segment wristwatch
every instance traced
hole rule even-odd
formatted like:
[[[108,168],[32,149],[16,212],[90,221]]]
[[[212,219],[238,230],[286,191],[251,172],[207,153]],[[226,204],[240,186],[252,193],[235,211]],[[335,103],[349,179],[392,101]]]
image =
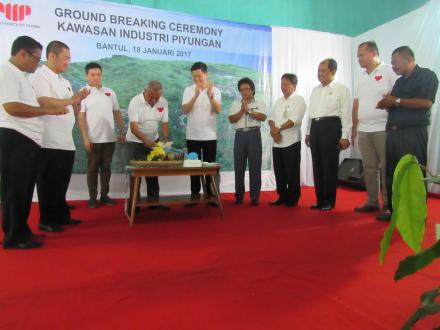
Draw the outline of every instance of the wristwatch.
[[[402,99],[398,98],[395,100],[395,106],[400,106],[401,100]]]

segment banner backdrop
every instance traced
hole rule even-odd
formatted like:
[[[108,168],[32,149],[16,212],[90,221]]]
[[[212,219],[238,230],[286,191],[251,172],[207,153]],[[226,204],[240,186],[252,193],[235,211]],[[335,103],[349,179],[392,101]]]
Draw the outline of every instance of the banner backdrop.
[[[69,69],[64,75],[71,83],[75,91],[86,84],[84,66],[90,61],[98,61],[103,67],[104,85],[113,89],[117,94],[124,118],[127,123],[127,109],[130,99],[141,92],[149,80],[160,80],[164,87],[164,97],[169,101],[171,138],[177,148],[185,148],[185,117],[181,112],[180,106],[184,88],[192,83],[190,68],[193,62],[202,61],[208,64],[209,79],[222,91],[223,110],[218,119],[218,150],[217,159],[223,170],[233,170],[232,150],[234,133],[231,125],[227,119],[231,102],[238,98],[237,81],[244,76],[254,80],[257,89],[256,98],[264,100],[270,106],[271,84],[271,27],[235,23],[140,7],[103,2],[51,0],[25,0],[21,2],[0,2],[0,35],[2,42],[0,59],[5,62],[9,57],[10,47],[16,36],[25,35],[33,37],[45,46],[52,40],[60,40],[70,47],[72,59]],[[75,143],[77,148],[74,173],[86,173],[86,156],[78,128],[74,128]],[[270,137],[267,126],[263,126],[263,169],[270,168]],[[114,157],[113,170],[118,173],[124,171],[123,146],[118,146]]]

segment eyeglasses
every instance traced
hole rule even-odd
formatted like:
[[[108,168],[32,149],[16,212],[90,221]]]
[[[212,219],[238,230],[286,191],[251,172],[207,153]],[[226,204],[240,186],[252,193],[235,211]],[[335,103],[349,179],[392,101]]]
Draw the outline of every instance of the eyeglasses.
[[[39,62],[41,61],[41,57],[38,57],[33,54],[29,51],[26,50],[27,53]]]

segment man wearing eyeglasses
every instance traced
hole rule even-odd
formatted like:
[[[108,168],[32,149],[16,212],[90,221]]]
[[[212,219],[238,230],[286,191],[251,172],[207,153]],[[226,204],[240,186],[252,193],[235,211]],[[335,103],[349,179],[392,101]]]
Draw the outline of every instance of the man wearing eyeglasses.
[[[39,106],[34,90],[28,79],[28,73],[34,73],[41,59],[42,45],[34,39],[27,36],[20,36],[12,44],[10,59],[0,67],[0,157],[2,228],[4,232],[3,247],[7,249],[28,249],[42,246],[38,236],[33,234],[27,223],[27,219],[30,211],[41,149],[43,125],[42,115],[63,115],[69,112],[64,106]]]

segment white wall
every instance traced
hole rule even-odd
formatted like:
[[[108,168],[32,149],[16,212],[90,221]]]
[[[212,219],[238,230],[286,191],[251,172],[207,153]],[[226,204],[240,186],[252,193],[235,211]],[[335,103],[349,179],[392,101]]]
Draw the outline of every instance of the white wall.
[[[432,0],[418,9],[356,37],[353,41],[353,61],[357,61],[355,56],[357,48],[357,45],[364,41],[373,40],[377,43],[380,51],[381,58],[385,63],[390,63],[392,51],[398,47],[404,45],[411,47],[415,53],[416,61],[421,67],[426,67],[436,72],[437,76],[440,77],[440,0]],[[428,167],[433,173],[440,174],[440,157],[439,153],[440,147],[440,117],[439,113],[440,105],[440,90],[436,97],[436,102],[432,109],[431,126],[428,149]],[[440,193],[440,185],[433,185],[429,190],[433,192]],[[357,64],[355,74],[360,72]]]
[[[319,63],[326,58],[334,58],[338,64],[338,69],[336,75],[335,80],[345,85],[352,91],[352,77],[352,38],[346,36],[323,32],[299,29],[278,27],[273,27],[272,34],[272,96],[273,102],[282,96],[280,88],[281,83],[280,78],[285,73],[293,73],[297,75],[298,79],[298,83],[296,92],[303,97],[308,105],[310,96],[313,88],[319,84],[317,73]],[[311,154],[309,149],[303,142],[301,153],[301,185],[313,185],[313,175]],[[308,112],[306,112],[302,125],[303,141],[306,131]],[[350,157],[350,149],[341,153],[340,159]]]

